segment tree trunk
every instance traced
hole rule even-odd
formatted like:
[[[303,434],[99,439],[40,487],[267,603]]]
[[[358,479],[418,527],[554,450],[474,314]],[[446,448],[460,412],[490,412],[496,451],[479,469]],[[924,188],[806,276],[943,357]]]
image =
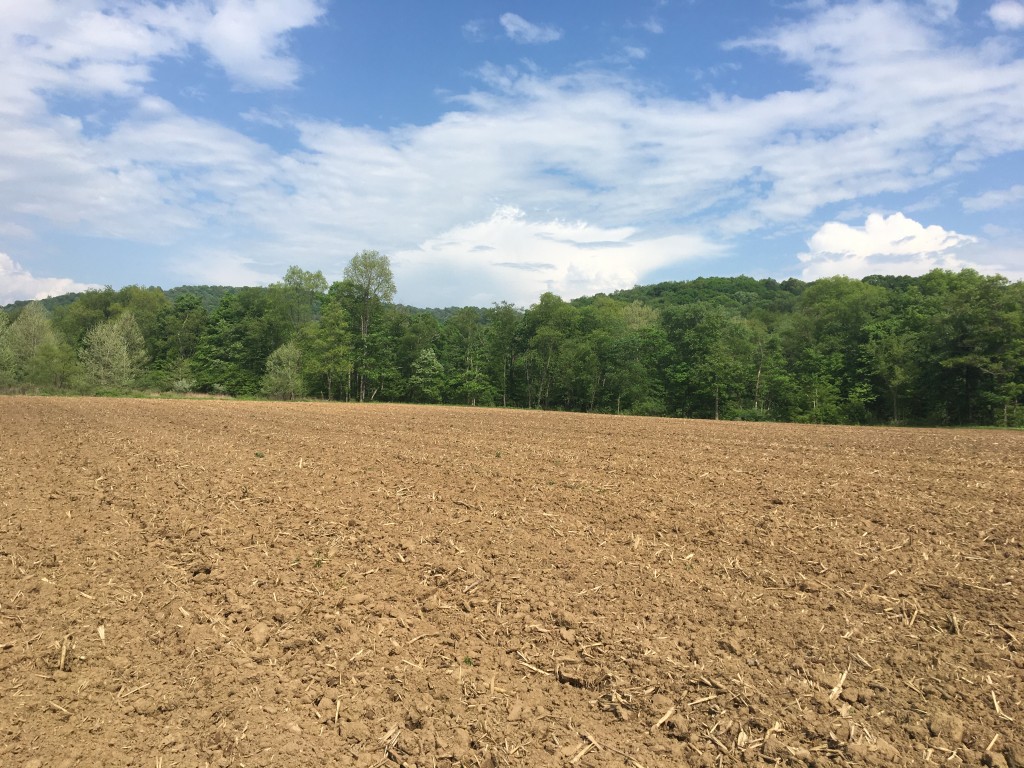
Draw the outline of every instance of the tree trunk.
[[[509,364],[506,355],[503,360],[502,385],[502,403],[503,407],[507,407],[508,376]]]
[[[755,383],[754,407],[754,411],[758,413],[760,412],[760,388],[762,373],[762,363],[759,359]]]
[[[541,386],[541,407],[544,408],[548,407],[549,403],[550,389],[550,379],[549,375],[552,352],[549,350],[545,363]]]

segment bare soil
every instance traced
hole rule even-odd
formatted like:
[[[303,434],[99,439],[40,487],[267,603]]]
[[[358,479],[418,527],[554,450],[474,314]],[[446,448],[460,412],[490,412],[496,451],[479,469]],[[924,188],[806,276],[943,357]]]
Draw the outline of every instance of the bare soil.
[[[909,430],[746,424],[403,406],[10,397],[0,399],[0,766],[52,766],[697,766],[1024,765],[1024,596],[1024,434],[998,431]]]

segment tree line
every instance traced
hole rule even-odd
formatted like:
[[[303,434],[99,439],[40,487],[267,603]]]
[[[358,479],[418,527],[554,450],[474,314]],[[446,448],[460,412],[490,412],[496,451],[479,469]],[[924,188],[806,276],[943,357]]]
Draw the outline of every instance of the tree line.
[[[395,284],[387,256],[366,250],[349,261],[342,280],[329,284],[322,274],[291,266],[280,282],[262,288],[109,288],[62,299],[49,312],[39,301],[0,311],[0,388],[6,391],[106,393],[173,391],[276,398],[439,403],[707,418],[858,424],[981,425],[1024,426],[1024,283],[970,271],[935,270],[920,277],[827,278],[811,282],[735,277],[662,283],[568,302],[549,292],[525,310],[503,302],[491,306],[422,310],[394,304]]]

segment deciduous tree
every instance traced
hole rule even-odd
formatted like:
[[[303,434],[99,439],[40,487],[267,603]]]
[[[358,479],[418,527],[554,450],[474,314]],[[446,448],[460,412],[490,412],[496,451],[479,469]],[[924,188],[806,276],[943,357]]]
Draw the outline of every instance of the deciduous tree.
[[[302,360],[301,352],[297,343],[289,341],[272,352],[266,362],[266,371],[262,378],[262,391],[268,397],[281,400],[293,400],[303,395]]]
[[[128,390],[135,386],[147,357],[145,340],[132,312],[125,311],[115,318],[103,322],[89,330],[86,334],[79,355],[85,375],[92,385],[101,389]]]
[[[432,347],[422,351],[413,364],[413,369],[410,384],[413,397],[417,402],[434,403],[441,402],[445,384],[445,370]]]

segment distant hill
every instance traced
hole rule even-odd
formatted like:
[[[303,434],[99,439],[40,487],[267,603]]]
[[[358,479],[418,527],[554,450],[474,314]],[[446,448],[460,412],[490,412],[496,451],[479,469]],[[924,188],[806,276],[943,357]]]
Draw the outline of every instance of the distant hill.
[[[237,292],[240,288],[228,286],[195,285],[191,286],[181,286],[163,291],[172,303],[181,295],[193,294],[198,296],[207,310],[212,312],[219,304],[224,295]],[[56,309],[69,305],[82,296],[83,292],[75,292],[43,299],[39,302],[48,312],[52,312]],[[7,311],[17,311],[32,302],[28,300],[19,300],[1,308]]]
[[[51,312],[57,308],[69,305],[84,294],[80,292],[75,292],[47,298],[40,300],[40,303],[46,310]],[[31,300],[19,300],[2,307],[5,311],[18,311],[28,304],[32,303]]]
[[[191,294],[198,296],[207,311],[212,312],[218,307],[224,295],[236,293],[242,288],[230,286],[196,285],[187,285],[168,289],[161,289],[171,302],[175,302],[180,296]],[[434,308],[421,308],[404,305],[395,305],[398,310],[413,314],[424,313],[429,314],[442,323],[462,308],[458,307]],[[50,313],[55,309],[69,305],[84,294],[77,292],[43,299],[38,302]],[[20,300],[0,308],[6,311],[15,313],[32,301]]]
[[[395,306],[399,311],[411,314],[428,314],[434,317],[438,322],[442,324],[459,311],[462,307],[430,308],[420,308],[407,305],[397,304]]]
[[[754,307],[769,307],[777,311],[783,311],[791,306],[792,302],[803,290],[806,285],[803,281],[791,278],[780,282],[773,279],[757,279],[742,275],[735,277],[701,277],[685,281],[669,281],[648,285],[640,285],[606,294],[613,299],[626,302],[640,301],[653,307],[676,306],[702,301],[715,303],[739,309]],[[591,305],[597,296],[576,298],[572,303],[581,306]]]
[[[169,300],[174,302],[181,296],[191,294],[198,296],[207,311],[212,312],[218,307],[224,295],[239,292],[239,287],[224,286],[194,285],[192,286],[182,286],[163,291]]]

